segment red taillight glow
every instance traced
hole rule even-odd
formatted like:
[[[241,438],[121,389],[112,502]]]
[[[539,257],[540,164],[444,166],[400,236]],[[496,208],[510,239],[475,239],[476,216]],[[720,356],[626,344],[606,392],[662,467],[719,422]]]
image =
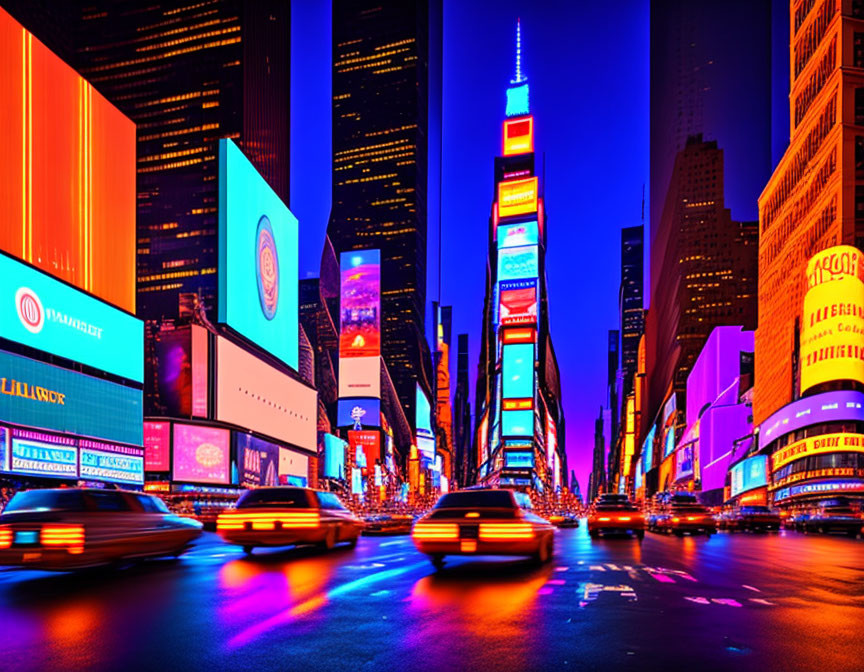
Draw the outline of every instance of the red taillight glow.
[[[607,522],[611,520],[611,518],[609,517],[599,517],[598,520],[602,522]]]
[[[701,516],[687,516],[687,520],[690,521],[698,520],[702,518]]]
[[[678,517],[673,517],[671,521],[676,523],[680,521],[680,518]]]
[[[318,512],[268,512],[256,513],[252,512],[246,513],[233,511],[220,514],[217,520],[217,530],[244,530],[247,522],[251,524],[252,531],[275,530],[277,521],[283,529],[307,529],[320,527],[320,517]]]
[[[618,520],[623,522],[624,521],[629,521],[631,520],[631,516],[619,516]]]
[[[42,527],[40,538],[42,545],[47,546],[66,546],[70,554],[79,554],[83,552],[84,540],[85,535],[83,527],[78,525],[46,525]]]
[[[508,540],[531,539],[535,536],[531,524],[517,523],[487,523],[479,525],[479,538],[482,540]]]
[[[458,539],[458,526],[455,524],[433,523],[419,523],[413,528],[412,535],[413,539],[434,541],[447,540],[454,540]]]
[[[12,544],[13,538],[13,533],[11,529],[7,528],[0,528],[0,548],[10,548]]]

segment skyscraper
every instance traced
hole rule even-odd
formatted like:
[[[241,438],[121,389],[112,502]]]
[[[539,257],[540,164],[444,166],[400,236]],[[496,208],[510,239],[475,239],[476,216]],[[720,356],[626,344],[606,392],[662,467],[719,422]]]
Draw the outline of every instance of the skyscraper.
[[[594,444],[592,466],[592,470],[590,474],[589,493],[588,492],[589,502],[594,500],[598,494],[605,486],[605,476],[604,457],[605,451],[604,428],[604,410],[601,405],[598,417],[595,421]]]
[[[632,390],[633,380],[637,367],[638,346],[644,325],[643,294],[643,273],[644,227],[641,225],[622,229],[621,236],[621,278],[619,300],[619,328],[621,336],[620,357],[620,366],[624,379],[624,394],[628,393]]]
[[[458,334],[457,339],[457,373],[456,388],[454,398],[454,455],[456,484],[460,487],[465,487],[472,482],[474,462],[471,455],[472,435],[471,409],[470,402],[469,357],[468,334]]]
[[[433,388],[430,352],[425,336],[427,273],[427,227],[438,227],[441,96],[441,38],[442,8],[439,0],[339,0],[333,4],[332,139],[333,163],[332,208],[328,232],[337,254],[348,250],[379,249],[381,253],[382,335],[381,349],[400,400],[410,421],[415,424],[417,384],[430,394]]]

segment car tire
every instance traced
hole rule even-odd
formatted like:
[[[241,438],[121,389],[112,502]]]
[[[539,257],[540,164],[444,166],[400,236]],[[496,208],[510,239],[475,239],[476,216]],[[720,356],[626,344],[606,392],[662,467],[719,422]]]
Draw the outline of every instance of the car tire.
[[[321,544],[322,548],[328,551],[332,550],[335,547],[337,538],[337,531],[335,527],[331,527],[325,534],[325,538]]]
[[[348,540],[348,548],[352,548],[350,549],[356,548],[359,539],[359,535]]]
[[[438,554],[430,555],[430,560],[435,570],[439,571],[444,568],[445,562],[444,555]]]
[[[546,564],[551,561],[554,551],[554,540],[550,537],[541,542],[537,552],[533,557],[534,562],[540,565]]]
[[[243,546],[243,551],[245,555],[251,555],[253,551],[254,546],[245,545],[247,546]]]

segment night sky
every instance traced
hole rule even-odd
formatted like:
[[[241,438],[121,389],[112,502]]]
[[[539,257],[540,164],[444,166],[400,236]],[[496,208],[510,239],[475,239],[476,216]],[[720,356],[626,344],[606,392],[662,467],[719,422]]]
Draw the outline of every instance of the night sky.
[[[522,17],[523,67],[529,80],[535,125],[538,172],[544,185],[549,228],[547,258],[551,331],[561,372],[567,429],[566,436],[569,463],[586,491],[593,446],[594,421],[606,395],[606,333],[618,323],[617,295],[620,278],[620,228],[641,223],[642,185],[648,183],[648,0],[632,0],[616,4],[615,11],[603,3],[541,2],[475,0],[444,3],[443,251],[441,302],[453,305],[454,333],[470,333],[472,379],[477,360],[487,256],[487,229],[492,199],[494,156],[499,153],[506,85],[513,76],[516,17]],[[292,3],[292,161],[291,208],[300,220],[300,277],[317,277],[330,204],[330,2],[298,0]],[[436,228],[429,223],[429,302],[438,298],[435,268],[438,245]]]

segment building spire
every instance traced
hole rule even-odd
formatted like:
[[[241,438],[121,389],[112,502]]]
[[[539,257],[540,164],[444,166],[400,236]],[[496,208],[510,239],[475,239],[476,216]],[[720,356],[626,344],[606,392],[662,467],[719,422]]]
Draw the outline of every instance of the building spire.
[[[517,17],[516,34],[516,44],[515,77],[511,80],[506,92],[507,96],[506,117],[521,116],[530,114],[529,97],[529,89],[526,76],[522,73],[522,64],[521,53],[522,49],[521,40],[521,19]]]
[[[516,56],[515,75],[515,79],[511,81],[511,84],[519,84],[528,79],[523,76],[521,66],[521,19],[517,17],[516,36]]]

